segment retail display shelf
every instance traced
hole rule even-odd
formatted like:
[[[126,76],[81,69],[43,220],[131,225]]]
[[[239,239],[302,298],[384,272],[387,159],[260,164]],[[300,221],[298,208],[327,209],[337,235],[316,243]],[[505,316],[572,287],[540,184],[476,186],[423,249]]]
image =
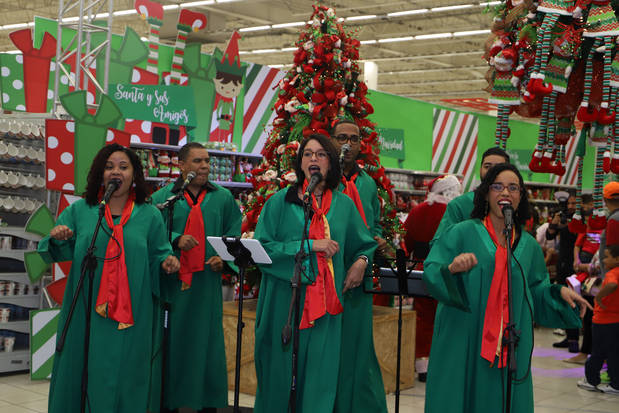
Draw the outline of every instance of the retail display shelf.
[[[20,321],[16,321],[0,322],[0,329],[3,330],[9,330],[24,333],[29,333],[29,321],[27,320],[24,320]]]
[[[164,150],[177,151],[181,148],[179,146],[169,145],[150,143],[143,143],[133,142],[129,145],[134,148],[147,149],[157,149]],[[261,159],[262,155],[260,154],[248,153],[232,151],[209,149],[207,147],[208,153],[217,156],[237,156],[254,158]]]
[[[532,186],[537,187],[547,188],[551,188],[563,190],[576,190],[578,186],[570,185],[564,185],[551,183],[535,182],[529,181],[525,181],[525,186],[528,187]]]
[[[39,241],[42,237],[36,234],[25,232],[23,227],[11,226],[7,226],[3,227],[0,227],[0,234],[5,235],[13,236],[33,241]]]
[[[221,186],[229,188],[251,188],[253,187],[251,183],[247,182],[223,181],[211,181],[214,183]],[[177,178],[163,177],[146,177],[145,180],[151,182],[160,182],[171,181]]]

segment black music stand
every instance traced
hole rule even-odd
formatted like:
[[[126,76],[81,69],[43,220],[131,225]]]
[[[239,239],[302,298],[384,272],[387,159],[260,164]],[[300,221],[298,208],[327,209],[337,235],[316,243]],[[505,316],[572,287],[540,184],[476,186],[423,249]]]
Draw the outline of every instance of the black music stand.
[[[406,256],[404,250],[396,249],[395,269],[391,263],[384,259],[382,260],[390,265],[390,267],[380,267],[380,290],[373,289],[368,291],[364,286],[365,293],[399,296],[398,317],[397,357],[396,378],[395,403],[395,413],[399,413],[400,393],[401,355],[402,323],[402,297],[431,297],[426,290],[422,277],[424,271],[409,270],[405,267],[409,261]]]
[[[225,261],[234,261],[235,265],[239,268],[239,294],[237,324],[237,333],[235,367],[234,401],[233,406],[225,409],[217,409],[221,412],[229,412],[238,413],[253,412],[253,408],[239,407],[239,395],[241,354],[242,332],[244,327],[244,323],[242,318],[243,308],[243,289],[245,272],[248,267],[257,263],[264,264],[271,264],[270,258],[257,239],[243,239],[239,237],[212,237],[210,236],[206,238],[221,258]]]

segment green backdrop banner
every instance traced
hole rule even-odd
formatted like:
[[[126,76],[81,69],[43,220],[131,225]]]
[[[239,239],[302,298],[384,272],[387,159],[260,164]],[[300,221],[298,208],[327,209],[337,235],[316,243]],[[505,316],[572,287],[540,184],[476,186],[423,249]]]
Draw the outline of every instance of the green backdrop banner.
[[[404,140],[404,130],[402,129],[384,128],[378,127],[377,132],[379,135],[379,141],[381,153],[382,156],[386,156],[398,159],[403,161],[405,159]]]

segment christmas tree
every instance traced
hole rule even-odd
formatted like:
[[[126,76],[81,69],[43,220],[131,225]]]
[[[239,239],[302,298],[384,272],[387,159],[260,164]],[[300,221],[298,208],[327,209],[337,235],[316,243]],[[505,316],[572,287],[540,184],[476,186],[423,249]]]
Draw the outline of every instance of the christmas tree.
[[[381,203],[381,223],[385,239],[392,240],[401,230],[393,200],[392,185],[379,161],[378,135],[372,122],[366,117],[374,112],[366,98],[367,86],[359,79],[360,71],[358,63],[360,42],[347,32],[338,20],[333,9],[320,5],[314,5],[312,15],[296,43],[293,65],[281,82],[278,98],[274,106],[276,116],[273,127],[262,152],[264,161],[252,171],[253,193],[248,196],[243,224],[243,232],[250,232],[254,229],[261,209],[267,199],[277,191],[296,181],[294,162],[300,141],[311,134],[320,133],[329,136],[328,131],[337,119],[353,119],[360,128],[362,145],[358,163],[376,182]]]

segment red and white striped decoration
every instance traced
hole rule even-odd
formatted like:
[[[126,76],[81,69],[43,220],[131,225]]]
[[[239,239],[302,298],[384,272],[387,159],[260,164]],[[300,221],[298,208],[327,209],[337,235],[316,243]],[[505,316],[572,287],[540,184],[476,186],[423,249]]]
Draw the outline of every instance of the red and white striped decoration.
[[[149,24],[149,53],[147,61],[147,70],[151,73],[158,74],[159,46],[160,39],[159,36],[161,27],[163,24],[163,17],[164,13],[162,5],[156,2],[147,0],[136,0],[134,5],[136,10],[141,17],[147,20]]]
[[[576,185],[577,181],[578,171],[576,151],[577,143],[580,132],[578,130],[575,135],[570,138],[565,146],[565,161],[564,166],[566,169],[566,173],[562,176],[555,175],[553,179],[553,183],[563,185]]]
[[[434,117],[432,156],[432,172],[459,174],[463,176],[463,189],[468,190],[473,185],[475,165],[477,160],[478,118],[474,115],[450,111],[445,109],[433,108]]]
[[[171,72],[172,78],[170,83],[180,85],[183,61],[184,59],[184,52],[188,35],[189,35],[190,31],[197,31],[205,28],[207,21],[205,14],[191,11],[187,9],[182,9],[179,15],[179,20],[177,26],[177,37],[173,56]]]

